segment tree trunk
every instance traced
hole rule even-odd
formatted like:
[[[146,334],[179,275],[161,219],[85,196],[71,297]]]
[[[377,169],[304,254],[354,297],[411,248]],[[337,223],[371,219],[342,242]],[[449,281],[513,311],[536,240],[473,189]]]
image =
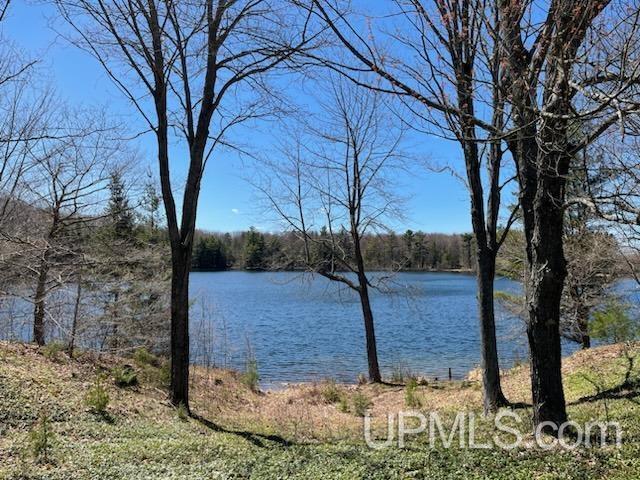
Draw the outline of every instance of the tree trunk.
[[[529,308],[529,317],[527,329],[530,351],[534,425],[539,425],[543,422],[551,422],[558,426],[567,420],[561,372],[561,348],[558,319],[559,313],[555,300],[544,300],[556,295],[553,289],[558,289],[558,283],[556,279],[545,278],[545,273],[532,284],[532,298]]]
[[[495,258],[486,258],[491,254],[488,252],[479,253],[477,265],[478,304],[481,336],[481,364],[483,376],[484,402],[484,413],[495,412],[501,407],[509,404],[503,393],[501,387],[500,374],[495,327],[494,294],[495,266]]]
[[[492,144],[491,157],[488,217],[485,217],[483,180],[481,170],[481,156],[476,139],[473,88],[473,63],[461,61],[457,71],[459,104],[462,114],[460,120],[461,133],[460,138],[463,149],[470,195],[471,217],[476,249],[476,274],[478,289],[478,302],[481,338],[481,360],[483,376],[484,404],[485,413],[494,412],[508,403],[501,390],[500,376],[495,329],[494,302],[494,288],[496,253],[498,248],[496,240],[497,218],[500,202],[499,170],[500,166],[499,148]],[[494,112],[494,123],[502,119]]]
[[[40,346],[45,345],[45,328],[44,324],[45,320],[46,296],[46,286],[49,268],[46,258],[41,262],[38,276],[34,301],[33,341]]]
[[[364,259],[361,248],[360,237],[353,209],[351,212],[351,234],[354,245],[354,254],[357,266],[357,271],[359,287],[358,291],[360,299],[365,329],[367,358],[368,363],[369,382],[378,383],[382,382],[377,355],[377,349],[374,324],[374,320],[368,292],[368,281],[365,268]]]
[[[366,340],[366,346],[368,365],[369,380],[374,383],[378,383],[382,382],[377,355],[377,350],[373,315],[370,304],[366,279],[364,279],[364,283],[360,281],[360,290],[359,292],[364,321]]]
[[[179,252],[174,252],[172,267],[171,304],[171,399],[173,404],[177,406],[182,405],[189,411],[189,275],[191,255],[188,247],[182,247]]]
[[[512,107],[511,117],[515,133],[507,141],[516,163],[520,189],[520,202],[527,246],[526,297],[528,309],[527,333],[530,347],[534,426],[548,421],[557,426],[567,419],[561,372],[560,305],[566,272],[566,265],[563,249],[563,227],[566,178],[574,150],[570,140],[569,119],[574,112],[572,103],[575,90],[570,85],[572,70],[582,43],[593,21],[610,1],[560,2],[550,7],[548,19],[550,27],[535,40],[534,45],[549,42],[543,59],[537,56],[538,50],[530,51],[525,44],[521,27],[522,9],[520,3],[503,0],[499,4],[502,44],[505,54],[504,60],[509,79],[509,102]]]
[[[590,309],[583,303],[578,309],[577,315],[578,313],[577,323],[580,336],[580,341],[582,349],[589,349],[591,346],[591,341],[589,333],[589,317]]]
[[[539,154],[544,157],[541,162],[547,169],[539,174],[533,209],[535,220],[531,244],[531,261],[528,270],[527,303],[529,315],[527,329],[530,350],[532,391],[534,414],[534,424],[539,425],[543,422],[551,422],[557,426],[567,420],[565,401],[562,381],[561,360],[560,308],[564,283],[567,273],[563,247],[564,193],[565,175],[568,168],[568,159],[564,158],[564,152]]]
[[[591,348],[591,341],[590,336],[588,332],[586,321],[583,322],[586,324],[580,326],[581,330],[581,346],[583,350],[585,350]],[[580,321],[582,325],[583,320],[580,320]]]
[[[78,278],[76,297],[74,308],[74,312],[73,317],[72,326],[68,348],[68,354],[70,358],[73,358],[76,337],[79,318],[80,305],[81,303],[82,287],[81,278]]]

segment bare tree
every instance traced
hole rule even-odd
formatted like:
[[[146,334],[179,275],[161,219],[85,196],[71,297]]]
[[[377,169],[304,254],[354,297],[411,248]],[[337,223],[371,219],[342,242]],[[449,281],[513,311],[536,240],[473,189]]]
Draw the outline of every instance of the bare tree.
[[[330,98],[320,100],[322,112],[313,116],[314,122],[286,152],[284,160],[272,167],[273,175],[259,187],[281,219],[301,240],[304,246],[302,262],[309,271],[340,283],[357,293],[362,310],[365,331],[369,381],[382,382],[378,360],[373,312],[370,298],[371,290],[377,286],[368,273],[363,250],[365,236],[387,230],[386,224],[400,217],[398,199],[393,195],[390,183],[391,171],[400,166],[401,156],[398,149],[402,134],[383,113],[380,96],[373,93],[366,94],[338,77],[332,77],[327,86],[318,89],[330,92]]]
[[[567,420],[561,371],[560,321],[562,294],[567,273],[563,244],[566,178],[576,154],[612,127],[620,118],[638,111],[631,86],[637,83],[637,48],[632,41],[638,30],[638,8],[613,2],[592,0],[550,2],[543,15],[536,13],[533,1],[499,1],[501,27],[502,73],[511,110],[511,129],[506,139],[518,170],[520,200],[526,243],[526,303],[528,312],[527,333],[530,347],[534,424],[549,422],[558,425]]]
[[[265,74],[285,64],[297,50],[306,47],[308,40],[304,26],[292,28],[298,21],[282,4],[268,0],[202,0],[191,2],[163,0],[144,2],[137,0],[56,0],[61,14],[79,35],[75,42],[96,57],[111,78],[138,111],[157,140],[159,172],[172,258],[171,315],[171,399],[174,404],[189,407],[189,277],[200,186],[206,163],[217,146],[232,146],[227,135],[231,128],[243,122],[257,118],[272,110],[268,104],[273,92],[265,82]],[[189,159],[187,177],[182,189],[182,207],[178,212],[171,175],[170,142],[173,133]]]
[[[314,0],[303,4],[327,26],[356,62],[337,62],[333,57],[315,58],[363,87],[391,94],[403,102],[410,117],[403,120],[418,130],[456,141],[460,146],[465,164],[475,242],[484,398],[486,411],[494,411],[508,403],[501,390],[495,326],[493,288],[495,277],[496,255],[517,212],[513,209],[503,228],[499,228],[502,189],[509,183],[503,172],[503,150],[500,137],[505,120],[505,100],[499,84],[500,60],[498,34],[499,23],[496,8],[487,7],[486,2],[471,0],[452,2],[395,1],[388,16],[381,14],[376,23],[367,15],[367,25],[374,25],[366,38],[360,34],[357,19],[339,7],[341,2]],[[375,83],[355,74],[362,70],[379,79]],[[389,25],[388,17],[398,19]]]
[[[10,224],[6,222],[4,233],[6,244],[11,246],[4,258],[9,271],[15,271],[19,277],[16,287],[21,290],[27,282],[33,281],[33,293],[30,299],[34,305],[33,328],[33,340],[40,345],[45,344],[45,322],[47,315],[46,300],[50,293],[74,281],[78,270],[84,262],[82,254],[79,250],[84,229],[96,222],[98,206],[104,199],[108,177],[107,165],[115,162],[119,144],[108,139],[104,127],[95,123],[87,116],[61,109],[56,117],[57,139],[42,139],[30,145],[29,154],[33,158],[31,168],[21,176],[20,183],[23,194],[21,198],[11,198],[14,209]],[[32,220],[27,227],[24,223],[26,215]]]
[[[10,42],[2,42],[0,49],[0,225],[11,214],[11,210],[15,205],[15,199],[20,197],[23,177],[34,164],[34,159],[30,152],[33,146],[42,139],[54,137],[57,133],[50,128],[49,118],[54,110],[51,92],[37,83],[34,79],[36,61],[25,58]],[[1,15],[5,10],[0,10]]]
[[[584,154],[584,160],[580,166],[585,179],[586,188],[577,194],[570,195],[566,202],[572,208],[583,208],[614,232],[620,245],[620,254],[623,260],[622,269],[640,285],[640,171],[638,133],[635,123],[630,122],[625,125],[623,141],[613,135],[607,135]],[[588,157],[592,161],[585,161]]]

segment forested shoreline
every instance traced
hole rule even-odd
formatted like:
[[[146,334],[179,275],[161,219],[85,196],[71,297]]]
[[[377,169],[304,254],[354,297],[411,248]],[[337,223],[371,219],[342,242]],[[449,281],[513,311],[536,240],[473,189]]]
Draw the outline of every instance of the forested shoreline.
[[[231,269],[300,271],[309,270],[304,261],[304,243],[300,237],[291,232],[265,233],[251,229],[243,232],[226,233],[196,232],[192,267],[193,271],[218,271]],[[474,270],[475,255],[471,234],[444,234],[407,230],[404,234],[388,233],[369,235],[362,238],[365,262],[370,270],[393,271],[465,271],[470,272]],[[312,234],[318,239],[327,238],[327,233],[322,231]],[[350,244],[345,231],[342,240],[346,248]],[[324,254],[320,248],[314,254],[320,256]]]

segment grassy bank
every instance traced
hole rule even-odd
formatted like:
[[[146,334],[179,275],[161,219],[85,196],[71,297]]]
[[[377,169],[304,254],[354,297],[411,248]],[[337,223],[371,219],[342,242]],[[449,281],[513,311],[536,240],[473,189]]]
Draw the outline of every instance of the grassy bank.
[[[571,418],[581,423],[594,419],[619,421],[624,431],[622,447],[590,447],[568,451],[557,447],[545,452],[525,440],[522,447],[509,451],[459,448],[456,441],[450,450],[438,443],[431,449],[424,435],[411,440],[403,450],[396,447],[373,451],[362,441],[362,410],[371,409],[376,432],[383,433],[387,413],[410,409],[439,412],[445,421],[461,410],[477,414],[477,441],[489,440],[495,433],[492,420],[481,418],[481,389],[473,374],[468,381],[425,384],[411,388],[401,385],[340,386],[329,382],[291,387],[281,391],[265,393],[252,391],[251,380],[231,371],[194,369],[193,410],[198,418],[190,418],[168,404],[165,390],[166,368],[159,360],[143,353],[129,359],[85,354],[70,360],[63,352],[20,344],[0,343],[0,478],[104,479],[197,478],[328,478],[361,479],[414,478],[589,479],[596,478],[619,479],[640,478],[640,410],[635,391],[625,379],[633,381],[638,375],[633,361],[638,354],[637,347],[609,346],[578,353],[564,361],[566,394]],[[523,365],[505,373],[504,388],[511,401],[529,403],[528,369]],[[96,409],[96,391],[109,397],[104,409]],[[516,426],[527,440],[531,427],[525,422]],[[516,411],[528,420],[531,413],[526,407]],[[115,381],[134,384],[130,386],[117,386]]]

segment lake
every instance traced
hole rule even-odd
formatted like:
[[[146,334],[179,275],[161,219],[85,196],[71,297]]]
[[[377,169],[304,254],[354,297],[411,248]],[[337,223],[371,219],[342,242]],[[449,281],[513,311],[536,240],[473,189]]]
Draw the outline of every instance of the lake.
[[[295,272],[262,272],[228,271],[224,272],[195,272],[191,274],[191,358],[194,363],[243,370],[248,357],[256,357],[263,388],[276,388],[284,383],[322,380],[328,377],[342,382],[355,382],[359,374],[367,372],[364,332],[360,303],[355,292],[319,276],[312,277]],[[464,378],[469,371],[479,366],[480,358],[475,276],[460,273],[404,272],[394,276],[384,291],[371,291],[380,366],[384,377],[399,369],[431,378],[447,378],[450,367],[454,378]],[[496,302],[496,326],[501,368],[507,368],[528,357],[524,322],[510,314]],[[0,339],[31,340],[33,307],[26,301],[18,299],[0,308]],[[639,287],[631,280],[625,280],[616,285],[616,291],[638,307],[640,303]],[[496,281],[496,291],[521,292],[518,282],[501,278]],[[52,311],[55,318],[70,318],[74,302],[62,301],[62,311]],[[78,341],[82,348],[100,348],[95,337]],[[67,339],[69,328],[53,330],[51,338]],[[565,341],[562,348],[565,355],[577,350],[578,344]],[[54,294],[72,300],[75,290],[72,286],[68,289]],[[632,314],[637,317],[639,307]]]
[[[295,272],[230,272],[196,272],[191,274],[192,308],[192,359],[196,362],[243,368],[249,350],[257,360],[263,386],[273,386],[285,382],[309,381],[330,378],[345,382],[355,382],[359,373],[367,373],[363,323],[358,298],[353,292],[318,276],[311,278]],[[415,373],[432,377],[446,378],[451,367],[454,378],[460,378],[479,365],[480,359],[475,276],[456,273],[420,273],[397,273],[389,287],[391,293],[372,291],[372,306],[374,314],[380,366],[384,376],[401,367]],[[526,337],[522,320],[515,318],[497,305],[497,332],[501,367],[506,368],[527,357]],[[516,292],[521,288],[516,282],[501,278],[496,281],[496,290]],[[577,345],[565,344],[565,354],[576,349]]]

